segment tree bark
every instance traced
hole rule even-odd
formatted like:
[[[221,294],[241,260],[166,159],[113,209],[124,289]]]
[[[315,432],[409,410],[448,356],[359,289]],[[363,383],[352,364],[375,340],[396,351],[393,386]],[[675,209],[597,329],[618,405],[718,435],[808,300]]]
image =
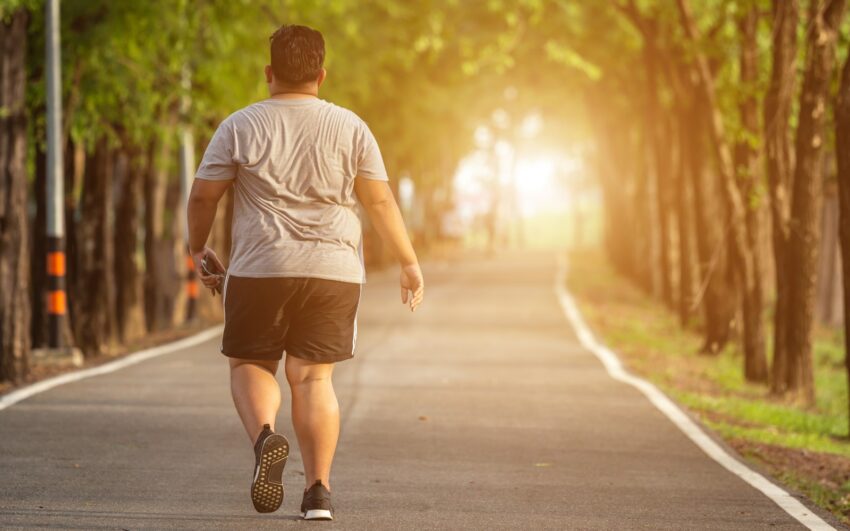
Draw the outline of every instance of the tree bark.
[[[659,72],[658,59],[659,52],[657,43],[658,35],[654,22],[645,21],[643,33],[644,40],[643,57],[646,79],[645,135],[650,144],[653,156],[655,209],[658,243],[656,258],[660,283],[660,297],[668,306],[673,307],[673,294],[672,267],[670,257],[670,213],[670,181],[671,165],[667,134],[668,125],[666,117],[662,115],[658,83]]]
[[[28,358],[30,347],[30,269],[28,231],[26,154],[27,150],[27,125],[25,103],[28,11],[19,9],[0,22],[0,106],[5,112],[0,115],[0,381],[20,381],[28,372]]]
[[[84,181],[87,157],[82,143],[69,142],[67,153],[72,156],[65,157],[64,202],[67,272],[69,294],[75,289],[73,284],[79,270],[78,260],[80,255],[78,242],[77,225],[77,198],[82,195],[81,188]],[[76,296],[68,296],[68,318],[65,332],[65,345],[76,345],[76,340],[73,336],[73,331],[78,329],[78,302]]]
[[[32,244],[31,267],[31,341],[33,347],[40,348],[47,344],[47,326],[46,285],[47,279],[46,248],[46,152],[38,146],[35,151],[35,172],[32,190],[36,208],[35,215],[33,219],[31,239]]]
[[[839,92],[835,107],[836,137],[837,175],[839,202],[839,213],[840,217],[839,234],[842,258],[844,321],[845,359],[845,367],[847,374],[848,387],[850,390],[850,57],[844,64],[842,72]],[[848,417],[850,417],[850,393],[848,393]]]
[[[819,213],[822,200],[824,126],[827,97],[834,67],[837,31],[845,6],[845,0],[813,0],[810,5],[807,62],[802,89],[795,149],[796,166],[794,172],[789,235],[785,267],[788,291],[784,346],[787,350],[788,364],[785,374],[780,376],[787,390],[801,391],[807,403],[814,403],[814,384],[812,350],[812,339],[820,231]]]
[[[120,171],[116,171],[115,188],[117,205],[115,225],[114,244],[115,250],[116,310],[117,333],[121,342],[130,341],[144,334],[143,294],[140,274],[137,264],[138,238],[140,230],[140,214],[139,209],[142,183],[144,176],[138,149],[131,149],[125,153],[119,153]]]
[[[678,310],[680,322],[683,327],[687,327],[692,315],[695,296],[694,289],[693,240],[694,229],[691,206],[693,201],[692,194],[692,179],[689,175],[689,160],[691,148],[691,141],[688,137],[690,128],[694,125],[688,120],[690,116],[686,104],[682,104],[678,109],[679,119],[677,141],[679,156],[678,174],[676,178],[676,216],[678,221],[679,265],[679,283]]]
[[[693,239],[698,264],[695,273],[697,288],[688,309],[692,312],[699,307],[704,315],[703,329],[704,343],[699,351],[703,354],[717,354],[729,340],[736,312],[734,293],[734,281],[729,264],[724,225],[725,210],[714,182],[706,172],[704,145],[706,138],[701,132],[705,130],[706,114],[702,96],[695,83],[691,68],[685,63],[671,63],[669,69],[671,82],[675,90],[682,131],[694,131],[694,134],[680,134],[681,146],[680,150],[682,186],[691,189],[682,208],[682,217],[691,218],[690,223],[680,229],[684,240]],[[687,214],[693,210],[693,217]]]
[[[757,273],[752,250],[749,245],[745,205],[735,177],[734,164],[731,150],[727,141],[723,116],[716,96],[714,76],[706,56],[699,49],[694,49],[694,58],[696,69],[699,75],[699,86],[706,105],[709,121],[709,131],[716,160],[729,222],[728,233],[730,237],[729,246],[731,260],[739,287],[746,293],[752,293]],[[699,35],[687,0],[677,0],[681,22],[691,44],[695,47],[699,41]],[[758,338],[759,328],[753,326],[745,320],[743,332],[744,338],[745,359],[754,358],[760,354],[756,351],[747,351],[755,345],[763,344],[763,338]],[[752,313],[751,309],[744,308],[744,312]]]
[[[796,82],[796,62],[798,46],[797,30],[799,22],[799,0],[774,0],[772,4],[773,24],[772,67],[770,81],[764,104],[764,124],[765,154],[769,193],[776,286],[776,300],[774,310],[774,349],[771,373],[771,391],[777,393],[785,389],[784,378],[788,365],[787,352],[784,341],[787,301],[785,270],[785,254],[788,238],[788,218],[790,214],[790,186],[793,164],[791,153],[790,118]]]
[[[674,180],[672,173],[673,161],[672,153],[673,139],[671,120],[665,112],[659,112],[656,124],[655,156],[657,168],[656,178],[657,212],[657,218],[659,230],[659,260],[661,279],[662,300],[672,309],[676,307],[674,292],[674,266],[672,253],[673,247],[673,230],[676,211],[673,200]]]
[[[762,223],[762,208],[758,194],[758,185],[761,180],[758,153],[754,146],[759,131],[758,122],[758,107],[756,95],[758,79],[757,34],[758,16],[756,7],[753,3],[739,18],[738,23],[741,40],[740,73],[740,84],[743,95],[740,100],[739,107],[743,132],[743,137],[736,145],[735,154],[738,182],[746,211],[745,216],[747,242],[752,256],[753,281],[744,286],[741,294],[744,335],[744,377],[749,382],[767,382],[768,376],[764,322],[764,277],[761,257]]]
[[[674,204],[678,247],[678,286],[677,306],[680,322],[683,327],[688,326],[696,306],[696,294],[694,286],[696,276],[694,265],[694,250],[695,226],[691,208],[694,184],[693,178],[690,174],[693,145],[692,136],[698,136],[691,133],[695,125],[692,121],[692,103],[694,99],[694,91],[690,82],[691,68],[669,55],[664,60],[664,69],[673,93],[673,108],[678,119],[671,122],[671,133],[670,144],[675,145],[677,154],[677,171],[674,179],[675,189],[675,200]],[[676,55],[681,56],[680,50],[676,49]]]
[[[636,160],[635,169],[635,200],[636,204],[635,213],[635,229],[639,234],[639,244],[635,246],[636,255],[633,255],[635,273],[643,290],[649,294],[654,294],[656,286],[653,263],[647,258],[653,256],[653,240],[652,203],[650,191],[651,179],[650,170],[648,162],[649,156],[647,145],[648,139],[643,137],[636,142],[634,155]]]
[[[186,309],[184,284],[186,256],[182,225],[185,221],[177,218],[180,195],[178,179],[169,180],[168,167],[175,154],[172,134],[166,134],[148,146],[146,157],[147,163],[145,173],[145,238],[144,242],[145,256],[145,274],[144,281],[146,325],[149,331],[165,329],[181,323]],[[173,128],[175,123],[168,123],[167,130]]]
[[[114,213],[112,188],[113,154],[105,138],[98,141],[94,152],[86,166],[85,171],[79,224],[78,269],[75,281],[75,293],[78,306],[75,334],[80,348],[86,356],[95,356],[108,351],[115,329],[115,305],[113,263],[114,252],[113,226],[109,217]]]
[[[157,210],[159,186],[154,168],[155,148],[155,142],[151,140],[145,153],[145,163],[143,192],[144,210],[143,222],[144,226],[144,251],[145,265],[143,282],[145,317],[146,328],[149,333],[158,329],[157,316],[157,302],[156,298],[157,274],[155,255],[155,245],[158,226],[157,222],[159,217]]]
[[[837,327],[842,325],[843,314],[841,310],[842,302],[841,295],[842,291],[841,266],[839,236],[839,221],[837,183],[833,180],[827,179],[821,218],[821,231],[822,235],[819,256],[818,276],[815,319],[819,322],[829,327]]]
[[[736,310],[733,284],[725,238],[725,211],[714,182],[705,172],[704,146],[705,138],[700,133],[689,135],[688,164],[688,176],[693,189],[693,203],[695,236],[699,268],[700,283],[695,302],[704,310],[704,342],[700,352],[704,354],[717,354],[729,341]],[[693,131],[705,131],[706,117],[702,100],[697,93],[691,102],[691,110],[688,116]]]
[[[604,242],[607,255],[617,271],[639,286],[644,287],[639,265],[644,262],[637,257],[642,256],[638,251],[643,233],[638,212],[642,205],[635,196],[635,185],[639,178],[638,164],[628,164],[628,168],[623,168],[623,160],[634,160],[631,152],[630,129],[622,125],[631,122],[625,120],[608,105],[606,99],[600,96],[609,92],[595,87],[585,93],[585,104],[593,117],[591,123],[594,141],[592,164],[602,192],[604,207]]]

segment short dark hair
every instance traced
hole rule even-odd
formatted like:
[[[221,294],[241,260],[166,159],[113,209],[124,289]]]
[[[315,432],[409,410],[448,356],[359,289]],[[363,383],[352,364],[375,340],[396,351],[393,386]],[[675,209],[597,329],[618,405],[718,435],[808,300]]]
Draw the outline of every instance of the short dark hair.
[[[282,25],[270,38],[271,67],[275,77],[284,83],[299,84],[314,81],[319,77],[323,66],[325,51],[325,46],[322,34],[318,31],[308,27],[299,25]]]

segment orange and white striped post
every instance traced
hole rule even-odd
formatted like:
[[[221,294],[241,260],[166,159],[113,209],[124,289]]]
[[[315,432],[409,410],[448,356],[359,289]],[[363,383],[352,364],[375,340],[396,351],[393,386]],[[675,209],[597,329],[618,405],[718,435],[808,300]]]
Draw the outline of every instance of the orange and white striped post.
[[[191,255],[186,255],[186,286],[187,300],[186,319],[189,320],[194,319],[197,307],[197,301],[200,290],[193,259]]]
[[[47,275],[48,347],[54,349],[64,347],[62,334],[67,313],[66,281],[65,283],[66,265],[64,242],[64,194],[63,157],[61,141],[61,121],[62,115],[59,34],[59,0],[48,0],[45,4],[46,55],[47,158],[46,175]]]
[[[66,275],[66,260],[62,238],[54,237],[48,237],[47,242],[48,251],[47,256],[47,303],[48,325],[48,347],[53,348],[59,348],[63,347],[62,331],[67,314]]]
[[[188,64],[184,64],[181,75],[181,86],[182,90],[181,105],[181,119],[183,123],[180,133],[180,169],[181,215],[187,252],[186,261],[186,271],[185,284],[187,296],[186,320],[193,320],[197,311],[197,301],[200,290],[199,283],[188,245],[189,239],[187,217],[187,203],[194,176],[194,140],[189,115],[191,107],[191,72]]]
[[[82,365],[84,360],[81,352],[72,345],[65,345],[64,332],[67,328],[68,301],[66,293],[66,279],[67,265],[65,249],[64,202],[63,147],[61,141],[61,122],[62,114],[59,33],[59,0],[45,0],[45,56],[47,128],[46,195],[46,265],[47,277],[44,301],[47,309],[47,348],[31,350],[31,359],[36,363]]]

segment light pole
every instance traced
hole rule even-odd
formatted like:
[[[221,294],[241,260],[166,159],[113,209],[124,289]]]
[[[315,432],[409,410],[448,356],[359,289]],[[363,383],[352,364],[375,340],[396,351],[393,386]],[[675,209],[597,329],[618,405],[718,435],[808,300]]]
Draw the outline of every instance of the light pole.
[[[44,364],[71,364],[77,366],[83,365],[83,354],[72,345],[65,345],[64,333],[67,328],[66,266],[64,212],[64,175],[62,135],[62,120],[60,56],[60,0],[45,0],[46,94],[47,126],[46,193],[46,251],[47,291],[45,300],[47,308],[47,348],[32,350],[32,358]]]
[[[60,57],[59,0],[45,0],[46,65],[47,151],[46,178],[47,279],[48,347],[54,350],[63,347],[62,332],[64,328],[67,311],[66,282],[65,283],[66,265],[64,242],[64,194],[63,157],[61,141],[61,123],[62,115]]]

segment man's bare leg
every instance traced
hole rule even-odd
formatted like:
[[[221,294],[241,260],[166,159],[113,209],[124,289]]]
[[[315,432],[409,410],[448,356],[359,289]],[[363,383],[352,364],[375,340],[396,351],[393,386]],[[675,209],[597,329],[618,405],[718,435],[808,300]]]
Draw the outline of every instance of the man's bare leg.
[[[231,391],[234,404],[253,445],[262,431],[264,424],[269,424],[273,431],[275,425],[275,420],[281,401],[280,389],[275,376],[278,367],[279,361],[249,360],[230,358]]]
[[[292,418],[302,457],[307,488],[320,479],[323,485],[330,490],[329,475],[339,435],[339,407],[332,383],[333,363],[313,363],[287,354],[285,364],[285,372],[292,391]]]

